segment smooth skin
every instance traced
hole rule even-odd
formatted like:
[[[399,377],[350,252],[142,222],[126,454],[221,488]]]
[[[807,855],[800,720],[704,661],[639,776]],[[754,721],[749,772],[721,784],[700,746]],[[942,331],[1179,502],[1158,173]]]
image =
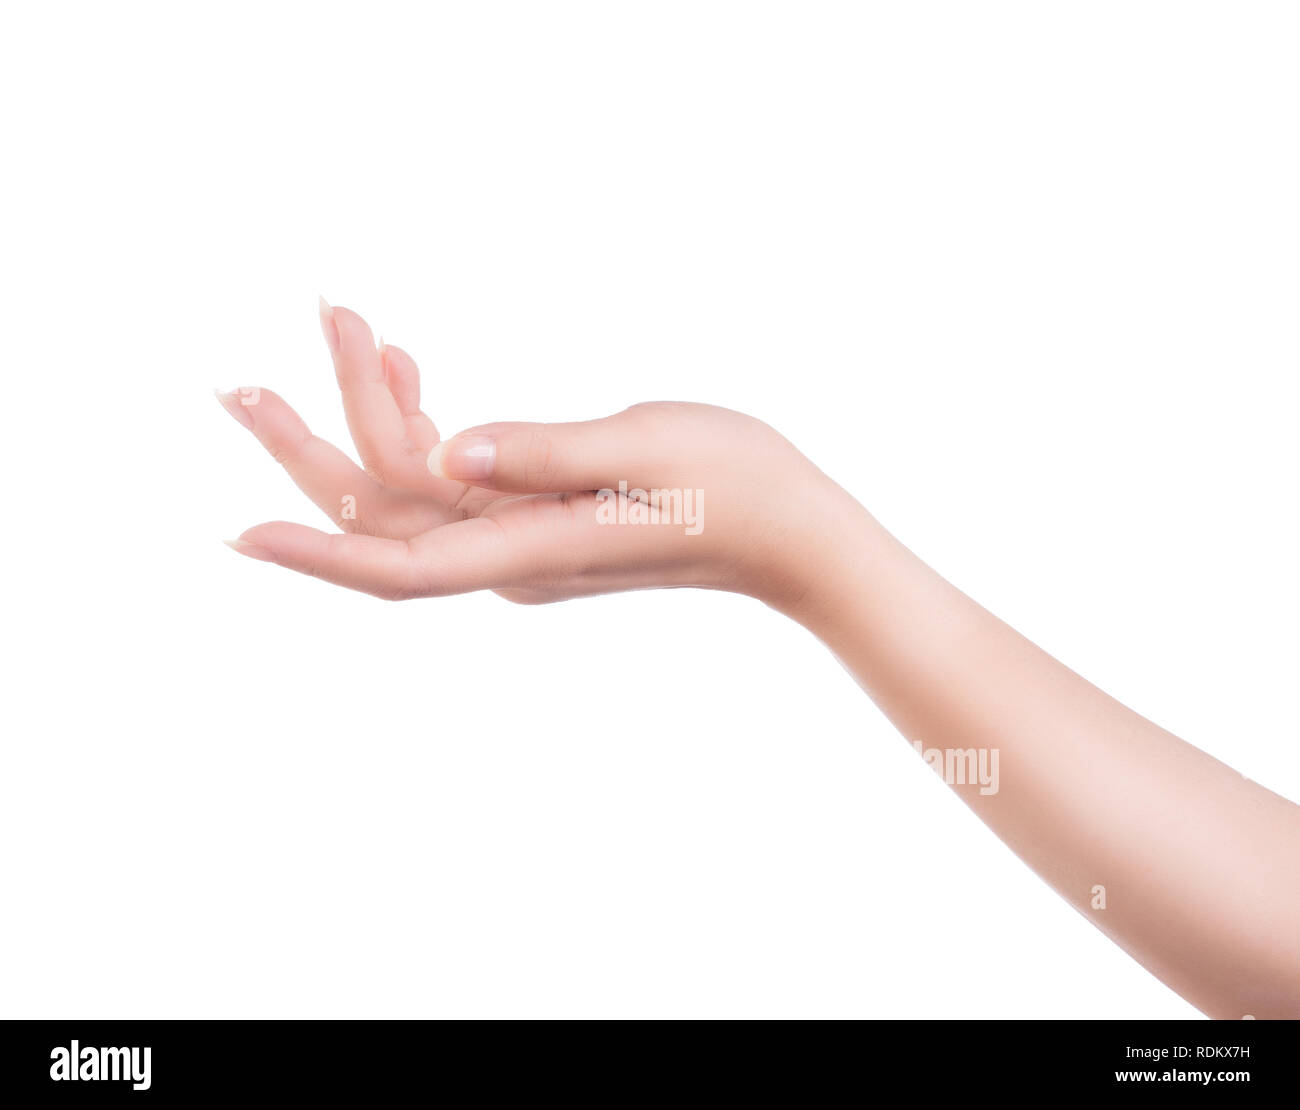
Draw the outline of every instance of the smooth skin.
[[[978,782],[953,786],[969,807],[1062,896],[1166,984],[1213,1018],[1300,1018],[1300,808],[1124,707],[1032,644],[932,571],[772,428],[741,413],[700,404],[641,404],[605,419],[565,424],[502,423],[479,426],[444,442],[420,408],[418,367],[400,348],[377,344],[360,315],[321,303],[321,321],[362,468],[311,432],[282,399],[264,388],[218,395],[224,407],[256,436],[343,533],[280,522],[257,525],[230,544],[242,554],[392,600],[492,589],[513,602],[536,603],[625,589],[690,586],[734,591],[756,597],[801,623],[828,645],[904,735],[927,750],[997,749],[1001,779],[996,793],[982,793]],[[596,491],[620,488],[703,490],[703,530],[693,536],[680,526],[639,527],[599,523]]]

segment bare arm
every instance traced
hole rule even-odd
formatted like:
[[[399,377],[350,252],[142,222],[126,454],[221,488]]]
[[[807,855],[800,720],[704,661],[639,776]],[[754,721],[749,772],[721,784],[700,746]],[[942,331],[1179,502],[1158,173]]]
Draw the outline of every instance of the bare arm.
[[[967,805],[1028,864],[1095,925],[1172,988],[1214,1018],[1300,1018],[1300,808],[1125,707],[1045,653],[934,573],[859,507],[836,506],[826,530],[835,537],[809,578],[821,584],[787,608],[834,651],[901,732],[944,772]],[[848,498],[837,490],[827,500]]]
[[[534,603],[631,588],[693,586],[750,593],[806,625],[835,652],[906,737],[945,772],[965,801],[1013,850],[1116,942],[1196,1006],[1215,1017],[1300,1017],[1300,808],[1138,716],[1057,662],[943,580],[887,533],[863,508],[768,426],[731,410],[691,404],[642,404],[607,418],[568,424],[485,424],[444,441],[420,405],[419,373],[410,354],[376,344],[366,323],[353,312],[322,305],[322,325],[363,469],[311,433],[291,408],[267,389],[221,395],[221,404],[263,444],[345,535],[283,522],[256,525],[231,544],[242,554],[394,600],[491,589],[512,601]]]

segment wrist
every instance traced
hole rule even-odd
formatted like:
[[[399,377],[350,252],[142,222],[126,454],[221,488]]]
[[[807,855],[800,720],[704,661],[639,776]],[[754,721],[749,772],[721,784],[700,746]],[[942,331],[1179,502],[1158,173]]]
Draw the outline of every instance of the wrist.
[[[756,596],[823,639],[864,598],[886,559],[894,557],[900,546],[866,509],[842,488],[818,472],[818,482],[800,491],[796,508],[785,517],[788,522],[769,549]]]

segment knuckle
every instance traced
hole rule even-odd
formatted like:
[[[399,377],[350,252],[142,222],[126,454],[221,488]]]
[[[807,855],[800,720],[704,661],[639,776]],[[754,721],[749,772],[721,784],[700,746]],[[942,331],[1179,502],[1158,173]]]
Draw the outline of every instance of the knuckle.
[[[304,428],[299,435],[280,435],[265,444],[266,449],[274,461],[287,469],[292,468],[301,457],[307,445],[313,438]]]
[[[524,466],[524,488],[531,492],[539,492],[549,489],[555,474],[556,461],[552,438],[546,424],[529,430],[527,437]]]
[[[377,598],[389,602],[398,602],[412,600],[425,595],[424,591],[411,582],[403,581],[378,583],[372,591]]]

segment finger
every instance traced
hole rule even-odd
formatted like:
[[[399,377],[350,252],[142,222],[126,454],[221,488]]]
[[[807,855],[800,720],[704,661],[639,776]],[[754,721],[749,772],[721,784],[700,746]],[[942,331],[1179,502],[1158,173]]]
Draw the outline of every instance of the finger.
[[[402,415],[409,442],[417,446],[420,456],[425,459],[438,442],[439,437],[435,424],[420,408],[420,374],[414,359],[403,349],[381,342],[379,350],[390,389]],[[461,482],[441,479],[428,472],[427,464],[422,480],[432,484],[432,493],[450,507],[469,516],[475,516],[499,496],[494,490],[472,488]]]
[[[421,389],[419,370],[412,356],[401,348],[381,341],[378,349],[388,384],[399,410],[403,416],[411,415],[419,412]]]
[[[282,464],[296,484],[339,527],[346,531],[398,537],[412,536],[461,517],[460,513],[433,499],[386,488],[361,469],[342,451],[311,433],[297,413],[273,391],[259,388],[244,388],[224,394],[217,392],[219,402],[236,420],[249,429],[275,459]]]
[[[267,389],[248,387],[226,393],[217,393],[218,402],[238,421],[245,426],[283,467],[301,490],[339,526],[347,530],[358,525],[358,520],[377,510],[384,488],[334,446],[314,435],[294,410],[278,395]]]
[[[330,534],[301,525],[285,522],[271,522],[246,530],[238,540],[227,541],[236,551],[251,558],[271,562],[321,579],[386,598],[413,596],[418,578],[412,552],[406,541],[340,533]]]
[[[475,518],[435,528],[409,541],[347,534],[330,534],[289,522],[271,522],[249,529],[229,545],[242,554],[278,564],[301,573],[390,600],[461,593],[511,584],[538,564],[538,554],[527,541],[512,543],[503,529],[490,518]]]
[[[638,482],[664,479],[680,451],[674,451],[664,432],[644,425],[626,412],[602,419],[571,423],[503,423],[484,425],[464,432],[435,446],[427,459],[428,468],[433,474],[493,489],[531,493],[593,490],[615,487],[619,481]]]
[[[406,421],[390,386],[383,359],[375,345],[371,329],[359,315],[345,308],[334,308],[321,300],[321,325],[332,354],[349,430],[366,470],[386,486],[429,491],[432,485],[425,462],[431,443],[427,439],[411,440]]]
[[[413,358],[401,348],[381,343],[379,353],[389,387],[403,420],[408,439],[424,457],[439,440],[435,422],[420,410],[420,377],[418,367]]]

